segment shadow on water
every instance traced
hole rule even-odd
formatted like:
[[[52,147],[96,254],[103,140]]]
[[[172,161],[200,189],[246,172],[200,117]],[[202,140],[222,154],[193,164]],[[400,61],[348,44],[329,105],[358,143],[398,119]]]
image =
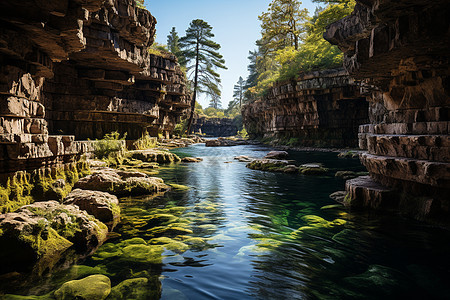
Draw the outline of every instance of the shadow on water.
[[[233,156],[244,155],[261,157],[271,149],[257,146],[246,146],[207,148],[202,145],[196,145],[174,151],[181,156],[203,157],[203,162],[192,164],[178,164],[162,167],[158,175],[175,188],[170,193],[153,197],[121,198],[122,221],[116,230],[120,235],[106,243],[90,258],[55,274],[49,274],[43,279],[45,290],[37,284],[17,292],[24,294],[42,294],[56,288],[66,281],[81,278],[93,274],[104,274],[111,279],[115,292],[120,291],[125,299],[371,299],[408,297],[413,299],[446,297],[450,291],[446,279],[450,278],[449,233],[404,219],[400,216],[350,212],[335,204],[328,195],[344,188],[344,181],[333,174],[339,170],[364,171],[358,160],[336,158],[336,153],[308,152],[291,152],[290,156],[299,164],[315,162],[324,164],[331,171],[323,176],[309,176],[262,172],[247,169],[244,163],[233,160]]]

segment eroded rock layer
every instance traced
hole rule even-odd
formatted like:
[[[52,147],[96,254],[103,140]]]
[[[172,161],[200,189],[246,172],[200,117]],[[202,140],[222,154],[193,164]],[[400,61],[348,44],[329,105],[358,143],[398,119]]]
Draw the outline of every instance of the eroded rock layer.
[[[425,218],[447,220],[450,213],[450,116],[450,80],[449,76],[450,40],[450,3],[446,1],[432,1],[414,0],[410,1],[367,0],[358,2],[353,14],[330,26],[324,36],[328,40],[341,48],[345,54],[344,64],[350,75],[360,81],[364,91],[370,100],[370,124],[361,126],[359,130],[359,145],[368,152],[361,156],[361,161],[369,170],[371,178],[347,183],[347,188],[355,205],[389,207],[402,210],[420,219]],[[379,195],[373,196],[377,192],[370,180],[383,185],[396,193],[397,197]]]
[[[368,121],[368,105],[364,96],[360,95],[359,89],[343,69],[337,69],[305,73],[295,80],[276,84],[264,98],[253,102],[243,107],[243,117],[245,126],[251,137],[295,138],[298,144],[304,146],[327,147],[356,147],[358,142],[357,132],[358,126]]]
[[[208,136],[217,137],[224,137],[233,136],[238,133],[238,127],[236,123],[233,119],[227,118],[210,118],[202,117],[196,119],[193,125],[194,132],[204,134]]]
[[[156,19],[146,10],[138,8],[133,0],[52,0],[48,1],[28,0],[19,1],[6,0],[0,2],[0,174],[9,174],[19,170],[30,170],[66,162],[89,149],[90,143],[75,142],[75,140],[101,138],[107,133],[117,131],[123,134],[127,132],[129,139],[138,139],[146,130],[155,136],[159,133],[169,134],[187,104],[184,77],[174,56],[149,54],[148,48],[154,41]]]

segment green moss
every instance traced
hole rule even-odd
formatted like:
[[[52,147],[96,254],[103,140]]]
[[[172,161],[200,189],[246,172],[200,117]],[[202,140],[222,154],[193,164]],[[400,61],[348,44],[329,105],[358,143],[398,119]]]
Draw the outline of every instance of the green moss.
[[[99,275],[92,275],[80,280],[75,280],[67,282],[54,292],[55,299],[60,300],[84,299],[85,300],[102,300],[107,298],[111,291],[111,283],[109,278],[103,275],[97,274]]]
[[[162,254],[164,251],[164,247],[160,245],[153,245],[151,246],[139,244],[137,245],[131,245],[126,247],[122,249],[123,253],[120,259],[125,261],[142,263],[161,264],[162,262]]]
[[[299,170],[300,173],[304,175],[321,175],[326,174],[329,170],[326,168],[319,166],[301,166]]]
[[[136,140],[133,144],[134,149],[139,150],[143,150],[147,149],[154,148],[157,146],[157,138],[155,137],[150,137],[150,135],[146,132],[145,132],[140,139]]]
[[[166,237],[160,237],[158,238],[154,238],[149,241],[150,246],[151,245],[162,245],[166,250],[170,250],[175,252],[178,253],[183,253],[189,249],[188,245],[182,242]]]
[[[190,189],[190,187],[184,185],[169,183],[168,185],[172,187],[174,189],[179,190],[186,191]]]
[[[107,299],[110,300],[135,299],[160,299],[159,295],[161,287],[160,283],[157,276],[153,276],[157,279],[150,282],[148,278],[136,278],[130,279],[123,281],[116,286],[111,289],[111,293]]]

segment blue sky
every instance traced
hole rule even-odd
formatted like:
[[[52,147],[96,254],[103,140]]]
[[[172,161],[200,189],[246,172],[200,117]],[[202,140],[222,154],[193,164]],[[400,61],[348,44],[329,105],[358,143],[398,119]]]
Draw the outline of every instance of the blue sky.
[[[213,28],[213,32],[215,36],[214,40],[222,46],[220,53],[224,56],[228,70],[220,70],[222,82],[222,104],[225,109],[232,98],[233,87],[241,75],[245,80],[248,74],[247,70],[248,60],[248,51],[255,49],[255,41],[260,38],[260,24],[257,16],[266,11],[271,0],[145,0],[148,10],[157,18],[157,34],[156,41],[163,44],[167,44],[167,37],[172,27],[175,27],[180,37],[183,36],[191,21],[195,19],[202,19],[209,23]],[[308,9],[311,15],[317,5],[309,0],[304,0],[302,7]],[[205,108],[209,105],[209,100],[203,97],[199,99],[199,103]]]

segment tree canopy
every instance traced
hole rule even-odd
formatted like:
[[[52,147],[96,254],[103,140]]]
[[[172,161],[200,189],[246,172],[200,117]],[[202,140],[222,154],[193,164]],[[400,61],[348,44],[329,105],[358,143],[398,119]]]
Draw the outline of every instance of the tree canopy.
[[[222,46],[212,40],[214,36],[212,32],[212,28],[205,20],[196,19],[191,22],[185,36],[180,39],[179,44],[181,49],[181,53],[186,61],[187,72],[188,78],[192,78],[193,82],[193,95],[191,105],[191,112],[188,124],[188,134],[190,133],[194,112],[197,95],[201,93],[214,97],[221,97],[220,85],[221,81],[220,76],[215,69],[226,69],[223,57],[218,51]]]
[[[168,50],[176,56],[180,65],[184,66],[185,64],[184,56],[182,55],[179,43],[180,38],[179,37],[175,27],[172,27],[172,29],[167,37],[167,44]]]
[[[325,6],[318,7],[312,17],[307,17],[308,11],[300,8],[301,2],[294,0],[273,0],[268,10],[259,17],[261,21],[261,39],[256,42],[258,49],[249,53],[250,63],[248,67],[250,74],[248,78],[246,98],[253,98],[264,93],[275,81],[291,79],[303,72],[315,69],[323,69],[337,67],[342,65],[343,55],[339,49],[324,40],[323,34],[327,26],[352,12],[355,4],[355,0],[312,0]]]

